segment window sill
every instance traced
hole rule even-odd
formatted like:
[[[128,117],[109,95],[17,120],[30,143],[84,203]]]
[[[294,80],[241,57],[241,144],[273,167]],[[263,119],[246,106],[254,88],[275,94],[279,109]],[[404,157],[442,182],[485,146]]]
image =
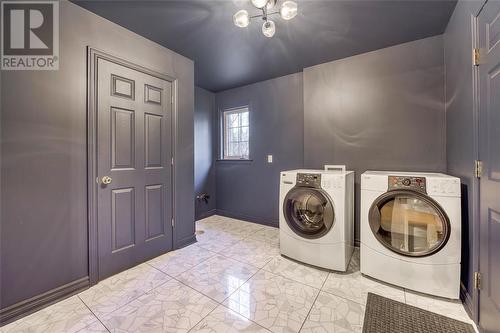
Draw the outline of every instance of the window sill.
[[[251,159],[217,159],[216,162],[238,162],[236,163],[241,162],[253,162],[253,160]]]

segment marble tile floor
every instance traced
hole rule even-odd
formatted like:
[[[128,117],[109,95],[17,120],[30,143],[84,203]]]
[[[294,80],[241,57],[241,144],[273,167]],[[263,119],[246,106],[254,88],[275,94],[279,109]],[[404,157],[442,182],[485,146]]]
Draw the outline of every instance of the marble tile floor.
[[[74,333],[79,332],[297,332],[362,332],[367,293],[371,292],[463,321],[472,323],[460,302],[431,297],[391,286],[363,276],[359,271],[359,252],[355,251],[347,273],[336,273],[311,267],[280,256],[279,251],[279,233],[278,229],[219,216],[213,216],[197,222],[197,243],[158,257],[105,280],[87,290],[1,328],[1,333],[24,332]]]

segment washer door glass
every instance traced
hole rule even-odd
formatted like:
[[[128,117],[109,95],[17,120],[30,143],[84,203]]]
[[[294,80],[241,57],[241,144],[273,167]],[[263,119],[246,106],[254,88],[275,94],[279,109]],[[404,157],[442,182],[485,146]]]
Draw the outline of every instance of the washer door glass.
[[[333,206],[328,196],[323,190],[314,188],[306,188],[296,187],[289,192],[285,199],[283,208],[285,217],[288,225],[295,233],[302,237],[309,238],[318,238],[323,236],[332,228],[334,221],[334,211]]]
[[[427,256],[438,252],[446,243],[449,237],[450,226],[448,218],[438,203],[431,198],[424,194],[417,192],[405,190],[394,190],[386,193],[377,198],[371,207],[369,215],[369,221],[371,229],[378,240],[387,248],[392,251],[406,256],[417,257]]]

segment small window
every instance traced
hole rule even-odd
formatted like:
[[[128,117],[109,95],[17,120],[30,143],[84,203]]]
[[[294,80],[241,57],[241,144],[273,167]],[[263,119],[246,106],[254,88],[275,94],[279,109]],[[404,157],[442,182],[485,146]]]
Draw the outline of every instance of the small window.
[[[223,159],[249,159],[249,111],[248,107],[240,107],[242,108],[231,109],[223,112]]]

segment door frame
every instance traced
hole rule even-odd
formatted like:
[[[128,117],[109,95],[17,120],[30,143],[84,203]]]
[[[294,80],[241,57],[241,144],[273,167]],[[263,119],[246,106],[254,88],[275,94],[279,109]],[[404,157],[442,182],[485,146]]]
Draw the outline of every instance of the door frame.
[[[469,223],[473,223],[472,248],[469,250],[476,255],[472,255],[472,267],[469,267],[469,278],[479,271],[479,205],[480,181],[474,174],[472,184],[472,212],[469,213]],[[475,160],[479,160],[479,71],[477,66],[472,65],[472,81],[473,133],[473,151]],[[464,298],[465,303],[471,302],[470,307],[471,315],[474,322],[479,326],[479,294],[477,289],[473,285],[472,290],[471,300],[466,299],[468,296],[466,290]],[[483,7],[487,0],[485,0],[483,4],[477,12],[471,14],[471,25],[472,49],[477,48],[479,43],[478,17]]]
[[[155,71],[104,51],[88,46],[87,49],[87,188],[88,234],[88,262],[89,280],[91,286],[98,282],[99,272],[98,237],[97,202],[97,142],[96,138],[97,118],[97,65],[99,58],[169,82],[173,85],[171,93],[172,97],[171,106],[172,114],[171,131],[172,161],[175,161],[176,144],[177,140],[178,98],[178,82],[175,77]],[[175,219],[176,215],[175,205],[176,191],[175,175],[176,173],[174,162],[171,166],[172,201],[171,205],[172,209],[172,218]],[[171,231],[172,243],[174,248],[174,239],[175,225],[171,225]]]
[[[470,221],[474,224],[473,229],[473,245],[471,250],[474,255],[472,256],[473,264],[470,270],[473,272],[480,272],[480,240],[481,229],[480,200],[480,190],[481,182],[480,178],[474,176],[473,187],[473,210]],[[479,65],[473,66],[473,110],[474,142],[473,144],[475,161],[482,159],[479,153],[480,149],[480,120],[481,116],[480,107],[480,89]],[[480,6],[477,7],[477,11],[472,14],[471,23],[472,35],[472,49],[480,49],[479,38],[479,16],[489,0],[483,0]],[[473,287],[472,298],[472,318],[477,325],[479,331],[481,331],[480,322],[480,292],[477,288]]]

